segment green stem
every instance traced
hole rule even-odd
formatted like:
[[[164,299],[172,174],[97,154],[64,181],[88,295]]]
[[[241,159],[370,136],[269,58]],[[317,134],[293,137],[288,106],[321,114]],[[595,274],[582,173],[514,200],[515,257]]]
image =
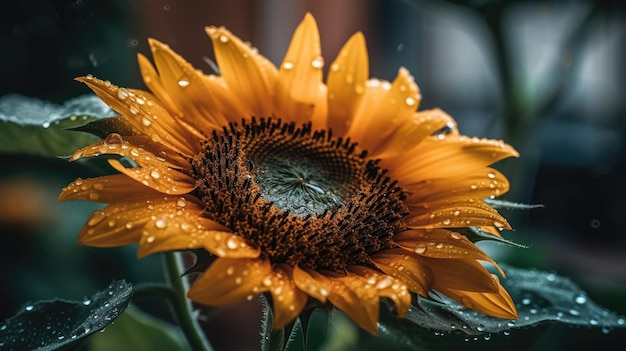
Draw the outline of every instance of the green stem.
[[[194,315],[194,311],[191,302],[187,299],[186,294],[188,287],[187,281],[180,276],[183,271],[183,266],[181,258],[179,254],[175,252],[168,252],[163,253],[164,261],[164,267],[166,279],[172,288],[172,293],[167,293],[177,320],[188,341],[193,351],[211,351],[213,350],[197,320]]]

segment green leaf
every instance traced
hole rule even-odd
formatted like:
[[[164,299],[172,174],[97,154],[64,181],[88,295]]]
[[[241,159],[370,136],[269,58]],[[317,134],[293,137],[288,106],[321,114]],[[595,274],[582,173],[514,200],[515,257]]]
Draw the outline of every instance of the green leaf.
[[[528,246],[511,241],[502,237],[497,236],[488,232],[484,231],[478,227],[470,227],[468,228],[459,228],[454,230],[464,235],[471,241],[475,243],[483,240],[494,241],[503,244],[515,247],[522,248],[528,248]]]
[[[84,341],[86,337],[106,327],[125,310],[129,303],[132,291],[131,284],[121,281],[114,281],[106,290],[98,292],[80,302],[58,300],[44,301],[26,305],[18,314],[6,320],[4,324],[0,324],[0,346],[8,350],[36,350],[40,351],[55,350],[67,350],[75,348]]]
[[[113,115],[112,111],[94,95],[86,95],[68,101],[62,105],[55,104],[37,99],[16,95],[5,95],[0,98],[0,153],[12,153],[27,154],[51,157],[69,156],[77,149],[95,142],[98,138],[87,133],[70,131],[66,129],[77,127],[100,118]]]
[[[97,351],[122,350],[145,351],[168,351],[187,350],[186,344],[178,328],[143,312],[137,308],[130,306],[111,326],[107,327],[105,332],[95,335],[90,341],[90,351]]]
[[[261,350],[266,351],[278,351],[283,350],[285,342],[285,333],[284,329],[274,330],[272,329],[273,321],[273,314],[271,305],[265,295],[262,294],[258,296],[262,308],[261,343]]]
[[[386,309],[381,309],[381,321],[379,329],[381,334],[394,340],[419,349],[441,349],[462,345],[471,340],[490,340],[495,337],[506,336],[510,344],[514,340],[509,335],[517,335],[521,343],[530,343],[537,337],[528,335],[542,332],[546,323],[560,323],[572,326],[583,326],[600,329],[605,333],[615,328],[622,328],[626,326],[626,319],[596,304],[575,284],[567,278],[559,276],[553,273],[520,269],[501,265],[509,278],[501,282],[516,303],[519,319],[513,320],[494,318],[472,310],[466,309],[453,300],[435,293],[431,299],[418,298],[417,304],[411,307],[405,320],[394,316]]]

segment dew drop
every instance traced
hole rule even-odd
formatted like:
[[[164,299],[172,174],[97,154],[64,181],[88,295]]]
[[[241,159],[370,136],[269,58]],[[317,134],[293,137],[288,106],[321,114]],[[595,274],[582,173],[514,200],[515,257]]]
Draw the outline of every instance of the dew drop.
[[[426,247],[420,246],[419,246],[414,249],[415,253],[420,254],[424,254],[426,251]]]
[[[103,221],[106,216],[104,212],[98,210],[93,212],[91,217],[90,218],[87,223],[90,226],[94,226]]]
[[[122,88],[117,90],[117,95],[120,100],[125,100],[129,95],[127,90]]]
[[[125,226],[126,229],[132,229],[133,225],[133,223],[131,222],[127,222]]]
[[[320,56],[319,56],[314,59],[313,59],[312,63],[311,63],[314,68],[318,68],[318,69],[323,67],[324,65],[324,61],[322,57]]]
[[[144,117],[142,119],[142,124],[147,127],[151,125],[152,123],[148,118]]]
[[[151,235],[152,236],[148,236],[146,239],[146,242],[149,243],[153,243],[156,239],[155,237]]]
[[[223,34],[221,36],[220,34],[219,41],[222,43],[228,43],[229,41],[229,40],[228,36],[227,36]]]
[[[87,306],[91,304],[92,302],[90,298],[84,298],[82,302],[83,304],[83,305]]]
[[[155,170],[152,170],[150,174],[152,178],[156,179],[160,178],[160,174],[159,171]]]
[[[177,83],[180,87],[184,88],[190,85],[190,82],[189,81],[184,79],[179,79]]]
[[[451,222],[451,220],[446,218],[446,219],[443,220],[443,224],[445,225],[449,225]]]
[[[597,319],[593,317],[592,316],[589,320],[589,324],[593,326],[597,326],[599,323],[598,319]]]
[[[294,64],[293,63],[288,61],[289,62],[284,62],[282,66],[282,68],[286,70],[290,70],[294,68]]]
[[[495,174],[492,172],[490,172],[487,174],[488,178],[493,179],[495,178]]]
[[[162,218],[158,220],[155,223],[156,228],[162,229],[166,228],[167,224],[165,219]]]
[[[442,243],[438,243],[436,246],[437,249],[439,249],[443,248],[444,244]]]
[[[30,305],[29,305],[25,307],[25,310],[28,311],[32,311],[34,308],[34,306]]]
[[[123,142],[121,135],[117,133],[111,133],[105,138],[104,143],[106,145],[119,144]]]
[[[586,303],[587,302],[587,298],[585,293],[581,292],[574,296],[574,302],[577,304],[581,305]]]
[[[227,268],[226,273],[229,275],[233,275],[235,270],[236,269],[232,266],[231,266]]]
[[[233,249],[233,250],[237,248],[238,246],[237,240],[236,237],[232,236],[227,240],[227,242],[226,244],[229,249]]]
[[[330,68],[331,71],[336,72],[340,70],[341,66],[337,63],[333,63]]]
[[[58,340],[62,340],[65,339],[65,335],[61,333],[59,333],[58,335],[57,333],[57,338]]]
[[[453,214],[454,216],[458,217],[461,213],[461,211],[459,210],[455,210]]]
[[[129,109],[130,113],[134,115],[138,114],[139,112],[139,111],[136,107],[132,106]]]
[[[405,102],[407,106],[411,107],[416,105],[416,100],[412,97],[406,97]]]
[[[499,228],[503,228],[505,226],[504,223],[498,221],[494,221],[493,224],[495,227]]]

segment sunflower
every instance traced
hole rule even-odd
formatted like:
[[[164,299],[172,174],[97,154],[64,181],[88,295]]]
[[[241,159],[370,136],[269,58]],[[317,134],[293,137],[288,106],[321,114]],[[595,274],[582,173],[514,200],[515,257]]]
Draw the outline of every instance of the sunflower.
[[[488,165],[518,153],[502,141],[471,138],[459,134],[454,119],[439,109],[417,111],[422,96],[410,73],[402,67],[392,82],[370,78],[365,38],[359,31],[348,40],[330,66],[325,84],[317,23],[308,13],[295,31],[282,64],[278,67],[223,27],[208,27],[220,74],[203,74],[161,42],[149,39],[155,66],[142,54],[137,57],[143,79],[150,91],[123,88],[91,76],[78,78],[119,114],[111,125],[118,127],[101,141],[76,151],[71,160],[107,154],[121,156],[107,159],[119,174],[76,180],[63,189],[59,200],[85,200],[109,205],[92,213],[77,240],[89,246],[112,247],[138,243],[138,257],[164,251],[206,250],[215,258],[187,292],[190,300],[210,306],[230,305],[266,292],[271,298],[276,330],[290,324],[307,307],[325,304],[338,308],[368,332],[376,333],[381,297],[393,301],[397,315],[404,317],[415,295],[429,297],[434,292],[451,297],[467,307],[494,317],[516,318],[515,305],[498,280],[479,261],[497,264],[462,233],[473,226],[496,235],[511,227],[502,216],[482,199],[503,195],[510,186],[505,176]]]

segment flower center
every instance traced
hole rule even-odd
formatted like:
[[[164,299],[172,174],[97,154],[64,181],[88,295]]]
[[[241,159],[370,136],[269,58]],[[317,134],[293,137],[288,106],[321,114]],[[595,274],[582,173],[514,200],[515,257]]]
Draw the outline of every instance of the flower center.
[[[286,263],[312,269],[323,269],[341,272],[350,264],[371,265],[369,256],[376,251],[395,246],[391,238],[402,227],[401,220],[407,212],[402,191],[375,162],[366,158],[366,152],[358,152],[356,144],[341,138],[332,138],[330,131],[312,131],[310,123],[297,128],[295,124],[268,119],[253,120],[230,125],[203,142],[204,151],[192,160],[194,175],[198,181],[197,195],[205,204],[207,217],[227,226],[261,249],[262,253],[273,263]]]

